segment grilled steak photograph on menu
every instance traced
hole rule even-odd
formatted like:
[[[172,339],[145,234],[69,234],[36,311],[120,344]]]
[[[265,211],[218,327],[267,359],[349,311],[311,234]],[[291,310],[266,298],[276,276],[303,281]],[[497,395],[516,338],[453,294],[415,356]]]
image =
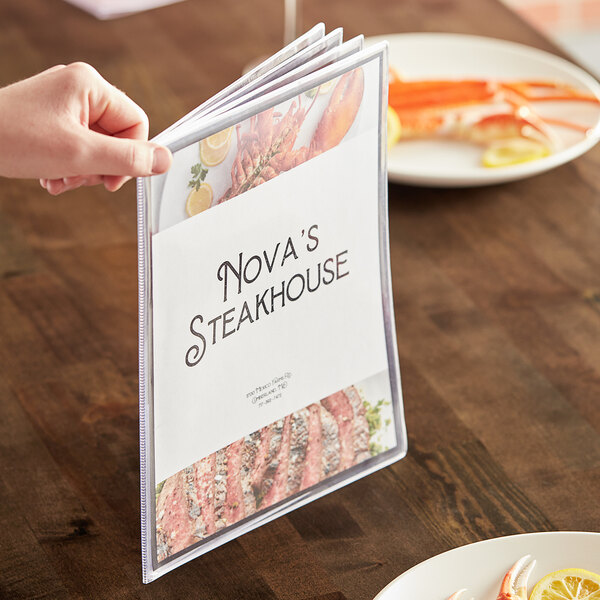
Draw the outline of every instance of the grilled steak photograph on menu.
[[[341,29],[326,35],[320,24],[154,138],[174,151],[173,167],[167,174],[138,180],[140,295],[140,418],[143,578],[146,583],[230,540],[403,457],[407,452],[393,314],[388,246],[386,165],[387,47],[385,42],[363,50],[362,36],[343,43]]]
[[[333,476],[380,453],[384,448],[379,440],[388,438],[392,412],[373,408],[362,396],[356,386],[350,386],[262,428],[205,457],[159,484],[156,503],[157,519],[156,531],[158,561],[163,560],[230,525]]]

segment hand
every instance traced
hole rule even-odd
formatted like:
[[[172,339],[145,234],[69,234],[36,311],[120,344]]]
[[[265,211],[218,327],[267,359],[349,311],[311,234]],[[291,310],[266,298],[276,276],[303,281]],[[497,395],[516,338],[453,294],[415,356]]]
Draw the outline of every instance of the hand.
[[[54,67],[30,78],[0,89],[0,175],[10,177],[39,178],[41,185],[54,195],[85,185],[103,184],[109,192],[117,190],[131,177],[162,173],[168,170],[173,157],[167,148],[148,141],[148,120],[143,110],[122,92],[104,80],[94,68],[84,63],[73,63]]]

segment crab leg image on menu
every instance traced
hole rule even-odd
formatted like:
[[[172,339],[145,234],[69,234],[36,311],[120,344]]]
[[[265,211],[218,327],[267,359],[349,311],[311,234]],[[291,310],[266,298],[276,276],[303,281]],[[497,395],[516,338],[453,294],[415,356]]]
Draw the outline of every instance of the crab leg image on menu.
[[[190,193],[186,205],[187,216],[192,216],[237,196],[285,172],[338,145],[346,135],[357,117],[364,94],[364,70],[360,67],[343,74],[337,82],[327,82],[307,94],[301,94],[291,101],[287,108],[274,107],[264,111],[231,128],[218,133],[200,142],[200,162],[191,167]],[[213,194],[214,178],[210,184],[207,180],[209,171],[219,164],[217,178],[230,177],[228,187],[219,194]],[[233,145],[236,149],[229,173],[224,173],[221,167]],[[317,111],[321,111],[318,122],[311,132],[303,131],[308,126],[307,118]],[[300,137],[305,139],[307,135],[311,135],[305,144],[298,143]],[[329,99],[325,105],[322,101],[327,95]]]

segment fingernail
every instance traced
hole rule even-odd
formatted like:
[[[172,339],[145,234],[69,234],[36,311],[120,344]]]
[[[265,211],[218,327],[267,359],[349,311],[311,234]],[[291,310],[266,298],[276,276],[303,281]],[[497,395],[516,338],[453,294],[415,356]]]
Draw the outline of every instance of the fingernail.
[[[165,147],[159,146],[154,149],[153,153],[152,174],[158,174],[163,173],[169,169],[171,162],[171,154],[169,150]]]

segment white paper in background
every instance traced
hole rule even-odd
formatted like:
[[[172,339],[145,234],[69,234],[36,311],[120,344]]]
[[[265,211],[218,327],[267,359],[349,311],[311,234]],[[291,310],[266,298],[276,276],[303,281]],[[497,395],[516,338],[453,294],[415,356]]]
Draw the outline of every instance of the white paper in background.
[[[388,370],[381,296],[378,207],[377,111],[366,111],[373,116],[373,127],[319,156],[227,202],[153,236],[155,479],[157,483],[205,456],[254,431],[347,386]],[[214,329],[207,322],[233,308],[228,332],[236,329],[245,300],[255,313],[256,295],[312,268],[341,253],[340,273],[349,274],[285,304],[251,323],[246,319],[235,332],[223,339],[223,316]],[[244,257],[271,255],[280,242],[278,258],[270,274],[264,270],[253,283],[243,284],[241,295],[233,284],[224,303],[223,284],[215,275],[226,259],[236,265],[240,251]],[[206,351],[201,361],[194,367],[186,366],[186,352],[200,340],[189,331],[192,319],[199,314],[204,318],[194,324],[207,338]],[[254,400],[262,387],[270,384],[282,376],[287,384],[280,396],[261,406]],[[307,249],[309,228],[316,224],[319,244],[311,253]],[[288,238],[292,239],[298,257],[281,262]],[[258,261],[247,270],[250,280]],[[216,331],[217,341],[212,345],[211,332]],[[299,290],[299,279],[292,290]]]
[[[67,2],[91,14],[95,17],[102,20],[111,19],[171,4],[182,1],[183,0],[64,0]]]

